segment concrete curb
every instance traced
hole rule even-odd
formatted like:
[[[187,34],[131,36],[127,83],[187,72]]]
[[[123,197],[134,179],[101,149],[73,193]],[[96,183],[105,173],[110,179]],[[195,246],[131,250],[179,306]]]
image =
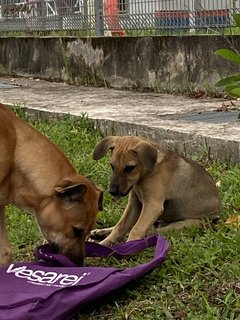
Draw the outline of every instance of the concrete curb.
[[[93,123],[94,127],[101,132],[103,136],[110,135],[140,135],[158,142],[175,150],[180,153],[194,155],[201,154],[199,155],[205,154],[221,162],[227,162],[231,164],[236,164],[240,162],[240,141],[232,140],[210,136],[206,134],[206,135],[182,132],[172,129],[172,130],[163,128],[156,126],[143,125],[129,122],[115,121],[104,119],[100,119],[92,118],[88,116],[89,120]],[[34,117],[44,119],[60,119],[66,117],[66,115],[70,115],[74,117],[80,117],[80,115],[72,115],[68,113],[60,112],[54,112],[27,107],[23,107],[25,111],[30,117]]]

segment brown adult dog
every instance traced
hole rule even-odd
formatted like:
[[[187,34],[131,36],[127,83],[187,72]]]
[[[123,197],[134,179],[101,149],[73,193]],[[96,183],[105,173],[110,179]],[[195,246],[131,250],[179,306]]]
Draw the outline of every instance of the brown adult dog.
[[[86,237],[94,226],[97,212],[102,206],[102,192],[92,181],[80,175],[78,175],[68,159],[53,143],[28,124],[16,116],[5,106],[0,103],[0,264],[3,265],[11,262],[11,250],[5,226],[5,222],[4,207],[11,202],[20,208],[27,209],[35,213],[37,222],[45,238],[56,247],[61,252],[65,254],[72,260],[81,265],[83,261],[84,251],[84,242]]]
[[[206,217],[211,219],[216,217],[220,213],[221,207],[221,201],[218,191],[212,178],[199,164],[163,147],[153,142],[140,137],[128,136],[123,137],[117,136],[109,136],[96,145],[93,155],[94,160],[102,158],[110,149],[112,152],[110,162],[112,169],[112,175],[109,190],[110,194],[114,197],[123,197],[129,194],[129,201],[124,213],[120,220],[113,228],[101,229],[96,229],[91,232],[92,237],[109,235],[100,243],[107,245],[115,243],[123,238],[130,229],[128,241],[139,239],[145,236],[151,225],[160,217],[163,224],[158,230],[161,232],[171,229],[180,229],[192,225],[201,225],[201,219]]]

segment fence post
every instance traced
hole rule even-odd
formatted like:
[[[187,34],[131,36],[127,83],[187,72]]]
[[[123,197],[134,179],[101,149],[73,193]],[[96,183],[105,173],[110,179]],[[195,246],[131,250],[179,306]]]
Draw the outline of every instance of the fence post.
[[[89,12],[88,11],[88,0],[83,0],[83,8],[84,24],[84,28],[87,32],[90,29],[88,21]]]
[[[40,3],[40,16],[42,17],[46,17],[47,15],[47,7],[46,9],[47,3],[43,0],[41,0]],[[37,5],[39,6],[39,4],[37,1]]]
[[[95,18],[95,26],[96,36],[99,37],[103,37],[104,35],[104,29],[103,12],[103,0],[94,0]]]

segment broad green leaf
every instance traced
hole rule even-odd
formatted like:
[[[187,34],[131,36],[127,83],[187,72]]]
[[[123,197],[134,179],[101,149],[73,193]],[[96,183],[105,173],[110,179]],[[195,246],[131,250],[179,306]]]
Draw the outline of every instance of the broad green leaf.
[[[240,65],[240,55],[228,49],[220,49],[213,52],[217,55],[220,56],[225,59],[233,62],[236,64]]]
[[[235,85],[240,84],[240,74],[233,76],[224,78],[220,80],[216,83],[216,86],[222,86]]]
[[[237,87],[233,89],[229,92],[231,95],[240,97],[240,86]]]
[[[240,14],[236,14],[238,13],[234,14],[233,13],[233,18],[238,28],[239,27],[240,29]]]
[[[228,85],[230,86],[226,86],[225,89],[229,95],[234,96],[240,96],[240,86],[238,85]]]

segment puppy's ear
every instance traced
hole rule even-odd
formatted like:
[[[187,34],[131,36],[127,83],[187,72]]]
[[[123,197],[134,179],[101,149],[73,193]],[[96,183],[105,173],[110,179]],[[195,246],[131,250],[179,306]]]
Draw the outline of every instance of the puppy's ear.
[[[78,201],[82,199],[85,194],[87,190],[87,186],[83,183],[75,183],[69,180],[65,180],[62,184],[55,187],[55,190],[58,197],[66,201]]]
[[[117,136],[110,136],[105,138],[95,146],[95,148],[93,152],[93,158],[94,160],[98,160],[102,158],[109,150],[114,148],[119,137]]]
[[[157,149],[147,142],[144,141],[137,144],[131,151],[137,153],[138,157],[140,160],[149,171],[151,171],[153,168],[157,160],[157,153],[158,155]]]

